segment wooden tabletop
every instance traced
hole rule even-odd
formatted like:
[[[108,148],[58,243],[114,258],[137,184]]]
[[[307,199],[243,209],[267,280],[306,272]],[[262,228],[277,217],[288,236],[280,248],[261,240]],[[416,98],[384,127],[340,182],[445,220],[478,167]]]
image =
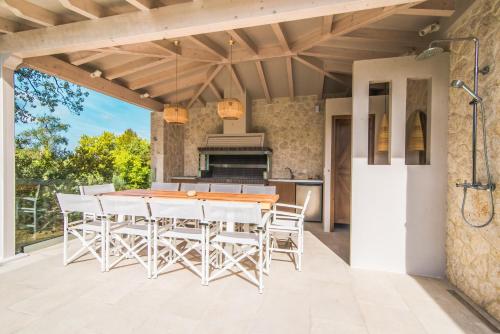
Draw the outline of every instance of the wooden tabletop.
[[[204,200],[218,200],[223,201],[246,202],[255,202],[260,203],[273,204],[277,202],[279,198],[279,195],[261,194],[241,194],[231,193],[209,192],[197,192],[195,196],[188,196],[186,191],[168,191],[144,189],[135,189],[133,190],[127,190],[105,193],[102,195],[111,195],[130,196],[147,197],[170,198],[180,198]]]

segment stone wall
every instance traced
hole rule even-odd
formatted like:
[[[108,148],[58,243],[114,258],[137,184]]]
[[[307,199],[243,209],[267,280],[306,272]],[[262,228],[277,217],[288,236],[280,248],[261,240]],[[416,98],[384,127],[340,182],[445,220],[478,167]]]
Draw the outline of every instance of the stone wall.
[[[470,97],[462,90],[450,89],[449,111],[449,145],[448,162],[449,168],[448,191],[447,260],[447,275],[451,282],[496,318],[500,320],[500,278],[499,274],[500,262],[500,189],[494,191],[497,213],[493,222],[487,227],[478,229],[467,226],[461,217],[460,208],[463,195],[462,189],[454,187],[456,182],[463,182],[464,179],[471,180],[471,109],[469,105]],[[494,181],[500,184],[500,114],[497,109],[500,102],[500,73],[498,68],[500,55],[500,2],[496,0],[477,0],[455,23],[448,32],[449,37],[468,36],[473,35],[478,37],[481,43],[480,56],[480,67],[490,64],[492,71],[487,75],[479,75],[479,94],[483,97],[486,108],[487,139],[491,170]],[[474,48],[471,42],[465,43],[453,43],[451,51],[451,69],[450,78],[462,80],[472,87],[473,81]],[[472,219],[484,220],[487,216],[488,208],[488,194],[484,191],[469,191],[466,208],[466,215]],[[486,183],[482,144],[482,131],[478,132],[478,175],[481,182]]]
[[[304,97],[296,97],[293,102],[288,98],[281,98],[273,99],[272,103],[268,104],[263,100],[254,100],[252,104],[252,115],[251,126],[252,132],[264,132],[266,136],[266,144],[273,149],[272,166],[272,177],[290,177],[285,167],[290,167],[297,177],[321,177],[323,173],[324,113],[317,113],[313,110],[318,98],[314,96],[306,96]],[[198,147],[203,145],[206,135],[212,133],[222,133],[222,120],[218,117],[215,103],[209,103],[203,108],[191,108],[190,113],[190,122],[185,126],[184,147],[184,175],[196,175],[198,167]]]

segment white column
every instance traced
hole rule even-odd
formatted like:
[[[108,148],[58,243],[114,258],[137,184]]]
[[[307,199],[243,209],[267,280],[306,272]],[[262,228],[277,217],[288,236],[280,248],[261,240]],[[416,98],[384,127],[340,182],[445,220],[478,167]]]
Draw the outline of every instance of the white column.
[[[14,129],[14,70],[21,63],[20,59],[6,55],[0,55],[0,101],[1,105],[0,130],[0,262],[15,255],[15,144]]]

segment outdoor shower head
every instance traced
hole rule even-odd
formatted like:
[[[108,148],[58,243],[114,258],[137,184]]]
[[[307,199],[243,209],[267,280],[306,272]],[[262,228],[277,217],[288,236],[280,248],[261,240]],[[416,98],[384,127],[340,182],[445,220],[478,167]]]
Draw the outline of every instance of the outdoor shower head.
[[[451,87],[456,88],[461,88],[465,90],[468,94],[472,96],[474,100],[479,101],[479,103],[483,99],[479,96],[462,81],[460,80],[453,80],[451,83]]]
[[[419,61],[422,60],[430,58],[436,55],[440,54],[444,52],[444,49],[440,47],[438,47],[428,46],[430,47],[426,49],[419,54],[417,55],[415,59]]]

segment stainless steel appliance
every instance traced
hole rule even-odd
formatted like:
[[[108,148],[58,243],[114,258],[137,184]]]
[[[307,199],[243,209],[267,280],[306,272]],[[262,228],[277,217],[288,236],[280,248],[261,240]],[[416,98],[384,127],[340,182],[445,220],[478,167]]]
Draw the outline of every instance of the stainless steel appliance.
[[[322,218],[322,183],[312,183],[310,182],[306,183],[302,183],[298,182],[296,185],[296,205],[303,205],[308,192],[311,191],[311,198],[307,209],[305,215],[305,221],[321,222]]]

